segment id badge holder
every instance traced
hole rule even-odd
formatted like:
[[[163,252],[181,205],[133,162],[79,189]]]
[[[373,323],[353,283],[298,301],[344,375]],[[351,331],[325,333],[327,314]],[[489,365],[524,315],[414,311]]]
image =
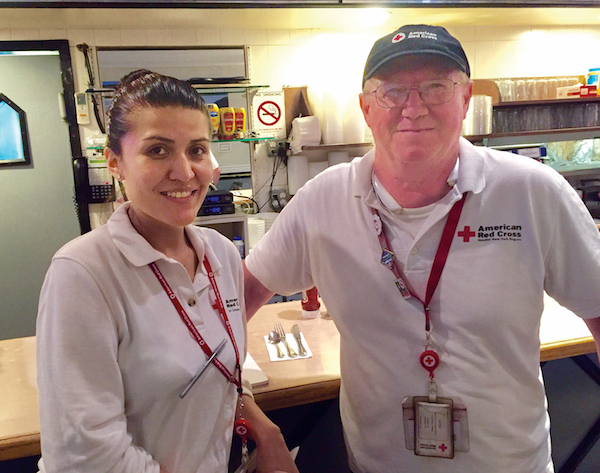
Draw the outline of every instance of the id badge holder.
[[[453,423],[453,448],[455,452],[469,452],[470,448],[467,412],[465,405],[457,398],[452,400],[453,410],[452,415]],[[416,445],[415,439],[417,427],[415,421],[415,402],[413,397],[405,397],[402,402],[403,420],[405,444],[406,449],[411,450],[416,450]],[[447,399],[438,397],[438,401],[444,403]],[[429,402],[429,397],[416,398]]]
[[[433,457],[450,458],[454,457],[453,407],[453,402],[451,399],[438,397],[436,402],[430,402],[429,397],[413,397],[413,408],[415,415],[415,420],[414,424],[415,432],[415,436],[414,451],[416,455]]]

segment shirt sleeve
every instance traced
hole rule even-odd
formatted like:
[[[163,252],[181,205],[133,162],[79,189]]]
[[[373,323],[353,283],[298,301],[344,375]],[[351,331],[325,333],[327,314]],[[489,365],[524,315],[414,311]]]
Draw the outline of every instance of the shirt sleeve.
[[[159,473],[159,466],[145,450],[133,445],[127,430],[124,402],[124,390],[117,358],[118,348],[118,330],[111,316],[107,299],[90,273],[77,262],[67,258],[55,258],[48,271],[41,292],[37,324],[37,361],[43,471],[49,472],[76,473],[96,473],[110,471],[114,473]]]
[[[600,235],[596,226],[587,209],[576,192],[568,183],[564,181],[555,205],[550,206],[555,215],[549,249],[546,259],[546,269],[545,286],[546,292],[561,304],[583,318],[591,318],[600,317]]]
[[[315,285],[311,271],[311,258],[316,257],[317,251],[309,251],[311,225],[315,225],[306,209],[312,209],[316,212],[312,203],[307,201],[308,192],[305,185],[286,206],[269,229],[253,249],[245,261],[247,269],[268,289],[278,294],[289,295],[297,293]]]

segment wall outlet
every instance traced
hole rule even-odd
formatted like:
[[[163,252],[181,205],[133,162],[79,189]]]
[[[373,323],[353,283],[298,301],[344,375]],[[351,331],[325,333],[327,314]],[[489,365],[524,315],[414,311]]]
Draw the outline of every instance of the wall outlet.
[[[288,202],[290,198],[288,191],[285,189],[273,189],[270,194],[270,198],[269,199],[271,208],[276,212],[280,212],[285,206]]]
[[[287,157],[287,144],[285,140],[267,140],[266,142],[267,148],[267,152],[268,156],[274,158],[278,155],[281,159]]]

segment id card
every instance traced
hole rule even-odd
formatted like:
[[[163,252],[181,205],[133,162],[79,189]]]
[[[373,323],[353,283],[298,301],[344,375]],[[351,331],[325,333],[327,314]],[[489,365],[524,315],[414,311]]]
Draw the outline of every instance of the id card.
[[[429,402],[429,397],[413,397],[413,407],[415,415],[415,439],[414,450],[416,455],[446,458],[454,458],[453,408],[453,401],[448,398],[438,398],[436,403]]]

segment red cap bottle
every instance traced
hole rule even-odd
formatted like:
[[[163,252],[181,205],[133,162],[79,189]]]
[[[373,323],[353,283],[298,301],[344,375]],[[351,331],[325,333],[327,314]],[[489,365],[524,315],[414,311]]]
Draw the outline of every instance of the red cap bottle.
[[[318,291],[316,287],[310,289],[302,292],[302,314],[304,318],[312,319],[318,317],[320,314],[320,303],[318,299]]]

